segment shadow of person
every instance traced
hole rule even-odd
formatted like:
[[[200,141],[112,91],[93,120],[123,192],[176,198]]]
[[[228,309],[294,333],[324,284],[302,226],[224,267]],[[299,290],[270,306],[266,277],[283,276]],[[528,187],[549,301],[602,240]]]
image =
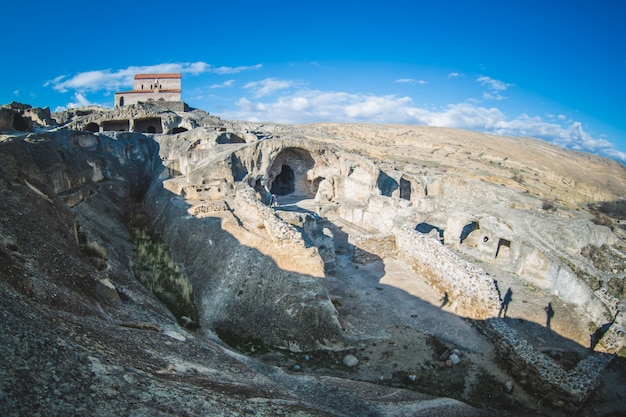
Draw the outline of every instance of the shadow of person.
[[[442,304],[438,307],[441,308],[442,308],[447,305],[449,301],[449,297],[447,292],[448,291],[444,292],[444,295],[442,299]]]
[[[501,303],[501,307],[499,312],[498,317],[506,317],[509,305],[512,300],[512,292],[511,288],[508,288],[506,293]]]
[[[546,313],[547,318],[546,321],[546,326],[549,330],[551,327],[551,321],[555,314],[555,313],[552,307],[551,302],[549,302],[547,306],[544,309]]]

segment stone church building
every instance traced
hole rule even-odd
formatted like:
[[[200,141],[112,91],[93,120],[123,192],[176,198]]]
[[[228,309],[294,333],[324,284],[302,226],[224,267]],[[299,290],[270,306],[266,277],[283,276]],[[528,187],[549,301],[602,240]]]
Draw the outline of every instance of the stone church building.
[[[118,92],[114,94],[114,99],[115,107],[122,107],[133,104],[144,103],[153,103],[165,108],[172,110],[184,110],[184,104],[181,100],[181,79],[182,77],[180,73],[162,73],[160,74],[136,74],[134,77],[133,89],[129,91]]]

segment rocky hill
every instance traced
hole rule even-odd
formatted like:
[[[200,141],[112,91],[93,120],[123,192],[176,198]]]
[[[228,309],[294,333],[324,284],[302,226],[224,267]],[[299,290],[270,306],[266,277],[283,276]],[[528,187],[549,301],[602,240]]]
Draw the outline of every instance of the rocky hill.
[[[1,344],[4,364],[0,371],[0,409],[3,415],[374,415],[617,415],[625,411],[624,340],[625,219],[626,168],[617,162],[560,148],[534,139],[501,137],[445,128],[331,123],[299,126],[228,121],[199,110],[176,112],[145,104],[116,110],[93,107],[55,113],[14,103],[0,108],[0,187],[2,210],[0,249]]]

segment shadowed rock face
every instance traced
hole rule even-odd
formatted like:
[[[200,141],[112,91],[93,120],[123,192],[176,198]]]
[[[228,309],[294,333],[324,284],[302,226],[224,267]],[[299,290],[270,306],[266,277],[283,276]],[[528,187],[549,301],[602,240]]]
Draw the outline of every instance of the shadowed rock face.
[[[0,237],[1,348],[8,365],[0,370],[0,409],[5,415],[78,413],[119,414],[131,409],[146,415],[172,415],[184,411],[194,415],[225,415],[250,410],[265,415],[489,415],[457,401],[426,396],[414,389],[466,400],[485,407],[517,407],[529,399],[523,391],[501,394],[506,381],[526,369],[527,357],[543,363],[541,348],[558,357],[560,350],[543,346],[546,340],[560,340],[550,332],[520,350],[515,332],[528,331],[533,309],[548,296],[557,308],[551,326],[584,346],[588,321],[604,330],[596,349],[614,351],[624,343],[620,316],[612,316],[623,300],[589,287],[580,276],[597,272],[580,251],[589,244],[611,247],[619,257],[623,236],[619,230],[593,224],[587,212],[570,210],[564,200],[554,213],[541,208],[544,196],[501,184],[489,174],[460,173],[434,166],[418,153],[381,145],[355,127],[360,149],[337,126],[296,127],[227,122],[200,112],[177,113],[130,107],[124,114],[93,109],[56,115],[58,121],[80,130],[47,130],[35,120],[35,133],[3,135],[0,144]],[[140,212],[153,235],[162,242],[154,256],[171,263],[168,269],[191,284],[198,317],[176,317],[139,282],[131,221]],[[540,384],[545,398],[557,406],[577,408],[593,391],[611,357],[581,353],[575,343],[564,339],[580,362],[563,371],[549,359],[522,382],[531,391]],[[411,314],[427,293],[396,292],[383,281],[401,263],[407,276],[422,278],[428,290],[445,297],[446,301]],[[589,362],[597,368],[566,392],[544,378],[543,369],[573,380],[569,370]],[[519,322],[491,320],[498,314],[504,282],[514,287],[508,315],[522,314]],[[251,346],[264,351],[263,361],[243,356],[219,341],[215,332],[229,337],[243,352]],[[510,376],[493,368],[492,339],[501,353],[514,359]],[[445,374],[444,352],[463,345],[465,351],[457,368]],[[128,120],[143,133],[101,131],[101,127],[114,120]],[[490,334],[490,341],[478,334],[458,316],[472,318]],[[340,366],[347,352],[361,362],[354,369]],[[588,195],[601,195],[593,180],[581,186]],[[480,391],[487,373],[497,396]],[[347,380],[342,377],[412,388],[407,390]],[[565,302],[571,312],[571,328],[563,329]],[[623,276],[617,260],[606,278]],[[279,208],[268,208],[271,193],[279,195]],[[306,355],[331,358],[313,366]],[[441,388],[428,391],[429,377]],[[619,169],[606,165],[613,179]],[[433,237],[421,235],[425,224]],[[425,341],[440,340],[427,350]],[[479,261],[489,273],[474,266]]]

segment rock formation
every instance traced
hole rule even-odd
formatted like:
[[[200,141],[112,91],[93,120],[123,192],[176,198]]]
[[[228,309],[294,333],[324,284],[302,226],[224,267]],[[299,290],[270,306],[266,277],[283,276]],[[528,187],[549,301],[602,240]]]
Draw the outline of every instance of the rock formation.
[[[536,401],[541,398],[554,414],[598,405],[584,405],[599,386],[609,412],[620,406],[600,382],[615,366],[623,366],[622,357],[611,361],[624,345],[625,234],[618,217],[603,214],[587,204],[619,201],[626,193],[626,168],[616,162],[559,148],[540,141],[428,127],[322,124],[299,126],[226,121],[198,110],[180,112],[139,105],[110,110],[94,107],[55,113],[14,103],[0,109],[0,188],[3,214],[0,245],[3,357],[11,359],[1,371],[0,408],[6,415],[79,413],[120,414],[132,409],[138,414],[236,415],[251,411],[263,415],[478,415],[513,411],[548,412]],[[269,207],[272,194],[278,198],[278,207]]]

